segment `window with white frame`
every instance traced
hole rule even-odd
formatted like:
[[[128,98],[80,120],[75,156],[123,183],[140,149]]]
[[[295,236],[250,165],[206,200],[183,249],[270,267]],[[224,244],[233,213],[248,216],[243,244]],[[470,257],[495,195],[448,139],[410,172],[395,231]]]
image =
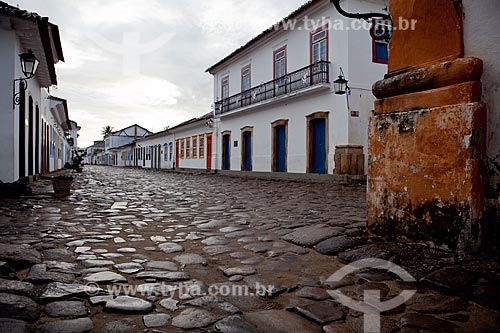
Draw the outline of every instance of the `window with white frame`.
[[[312,33],[311,38],[311,51],[312,63],[316,63],[322,61],[328,61],[328,31],[326,27],[325,27],[320,30]]]
[[[241,73],[241,92],[249,90],[251,87],[251,67],[252,66],[248,65],[244,67],[243,66]]]
[[[280,78],[286,75],[286,46],[281,48],[274,52],[274,79]]]
[[[229,76],[227,76],[222,79],[222,83],[221,98],[223,100],[228,98],[229,96]]]

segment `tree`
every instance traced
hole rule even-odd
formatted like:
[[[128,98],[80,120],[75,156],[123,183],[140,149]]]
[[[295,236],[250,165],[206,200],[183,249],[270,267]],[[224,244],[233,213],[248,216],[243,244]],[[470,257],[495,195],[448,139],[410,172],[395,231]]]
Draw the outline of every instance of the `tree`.
[[[108,125],[104,127],[103,128],[101,132],[101,135],[102,133],[103,137],[105,137],[113,132],[114,128],[112,126]]]

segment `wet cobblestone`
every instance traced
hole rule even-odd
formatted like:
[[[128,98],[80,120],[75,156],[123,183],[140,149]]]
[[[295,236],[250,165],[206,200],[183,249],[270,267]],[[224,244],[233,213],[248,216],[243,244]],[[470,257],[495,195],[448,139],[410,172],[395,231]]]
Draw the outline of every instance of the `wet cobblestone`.
[[[374,270],[353,274],[335,286],[326,280],[347,262],[368,257],[379,257],[403,266],[419,280],[416,297],[407,305],[383,314],[382,331],[414,331],[497,332],[500,325],[498,310],[500,267],[496,258],[457,258],[454,254],[441,250],[432,250],[416,245],[401,245],[372,241],[365,233],[365,188],[361,186],[344,186],[332,183],[313,183],[232,178],[213,175],[190,175],[127,169],[87,166],[74,182],[72,196],[61,199],[54,199],[49,181],[38,181],[34,186],[34,195],[23,199],[0,199],[0,243],[1,291],[6,295],[0,306],[0,327],[16,326],[26,330],[40,327],[48,331],[97,332],[358,332],[362,324],[362,314],[340,305],[328,296],[327,290],[341,288],[354,299],[361,299],[366,289],[378,289],[388,298],[396,297],[406,285],[391,274]],[[12,303],[23,303],[35,311],[12,311]],[[245,287],[252,295],[241,294]]]

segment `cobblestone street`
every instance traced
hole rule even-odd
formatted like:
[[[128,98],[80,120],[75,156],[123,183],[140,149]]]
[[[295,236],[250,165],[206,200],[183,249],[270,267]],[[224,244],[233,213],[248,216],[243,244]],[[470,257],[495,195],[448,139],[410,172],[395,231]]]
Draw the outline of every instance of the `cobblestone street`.
[[[0,332],[104,332],[328,332],[363,332],[363,315],[336,302],[326,291],[339,288],[350,297],[360,300],[365,290],[379,290],[383,299],[392,299],[406,289],[416,289],[417,293],[408,303],[382,314],[381,332],[500,332],[499,299],[500,264],[494,259],[458,258],[448,251],[369,240],[365,234],[365,186],[344,186],[336,184],[242,179],[211,175],[191,175],[105,167],[86,166],[83,173],[75,179],[71,197],[55,200],[49,180],[34,183],[34,196],[22,199],[0,199]],[[326,280],[346,263],[370,257],[390,260],[408,270],[420,282],[407,283],[384,271],[368,270],[355,272],[336,284]]]

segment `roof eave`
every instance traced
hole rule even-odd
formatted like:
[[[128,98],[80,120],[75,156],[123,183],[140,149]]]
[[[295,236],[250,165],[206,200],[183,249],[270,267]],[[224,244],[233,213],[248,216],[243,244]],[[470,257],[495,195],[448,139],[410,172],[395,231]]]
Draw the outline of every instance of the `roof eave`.
[[[245,51],[258,42],[271,35],[272,33],[280,30],[284,21],[296,18],[296,17],[302,15],[306,11],[313,7],[324,0],[309,0],[309,1],[278,22],[278,23],[265,30],[245,44],[231,53],[227,56],[219,61],[215,64],[210,67],[205,71],[213,75],[216,71],[215,70],[223,64],[239,55]],[[275,28],[278,26],[278,29]]]

